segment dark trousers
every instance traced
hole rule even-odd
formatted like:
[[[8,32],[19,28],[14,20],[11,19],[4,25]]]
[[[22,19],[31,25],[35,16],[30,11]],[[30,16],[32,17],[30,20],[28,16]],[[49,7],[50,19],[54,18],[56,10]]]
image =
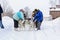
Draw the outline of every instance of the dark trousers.
[[[37,22],[36,20],[36,24],[35,22],[37,30],[38,30],[42,29],[40,27],[42,22]]]
[[[17,21],[14,19],[13,18],[14,22],[14,28],[18,28],[18,21]]]
[[[3,27],[2,21],[2,17],[0,13],[0,27]]]
[[[0,12],[0,21],[2,21],[2,17]]]

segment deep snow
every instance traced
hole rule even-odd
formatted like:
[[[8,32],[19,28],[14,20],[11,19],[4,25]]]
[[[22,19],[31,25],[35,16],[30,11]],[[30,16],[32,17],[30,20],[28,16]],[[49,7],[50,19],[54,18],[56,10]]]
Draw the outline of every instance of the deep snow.
[[[4,17],[3,18],[3,24],[5,28],[6,29],[1,29],[0,27],[0,40],[60,40],[60,17],[54,20],[50,21],[43,21],[41,26],[41,30],[39,31],[23,31],[17,32],[19,31],[14,31],[13,26],[14,23],[12,18],[6,16]]]

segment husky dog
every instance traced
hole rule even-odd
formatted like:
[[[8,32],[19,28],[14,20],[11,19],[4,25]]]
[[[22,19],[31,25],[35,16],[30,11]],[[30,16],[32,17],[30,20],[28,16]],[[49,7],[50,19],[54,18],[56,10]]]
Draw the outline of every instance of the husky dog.
[[[19,19],[19,23],[18,26],[19,24],[19,29],[22,30],[24,30],[25,26],[24,21],[20,20]]]
[[[34,22],[32,20],[28,20],[22,21],[20,19],[19,24],[19,29],[22,30],[35,30],[36,28]]]

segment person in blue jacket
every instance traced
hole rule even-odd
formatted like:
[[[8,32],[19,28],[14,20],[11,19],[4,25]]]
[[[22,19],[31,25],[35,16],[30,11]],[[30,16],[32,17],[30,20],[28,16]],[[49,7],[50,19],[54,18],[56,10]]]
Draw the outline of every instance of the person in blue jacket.
[[[3,10],[1,6],[1,3],[0,5],[0,26],[3,30],[4,28],[4,27],[2,23],[2,16]]]
[[[24,20],[24,16],[22,10],[19,10],[18,12],[13,15],[14,24],[14,28],[18,30],[18,24],[19,20],[23,20],[22,21]]]
[[[39,9],[35,9],[33,13],[35,13],[34,16],[33,22],[37,23],[36,24],[37,31],[38,30],[40,30],[40,27],[43,20],[43,14]]]

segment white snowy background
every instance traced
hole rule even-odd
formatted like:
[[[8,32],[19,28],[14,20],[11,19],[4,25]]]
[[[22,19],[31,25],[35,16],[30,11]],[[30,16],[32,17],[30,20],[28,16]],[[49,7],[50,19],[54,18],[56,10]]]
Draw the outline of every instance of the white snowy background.
[[[3,24],[5,28],[6,29],[0,29],[0,40],[60,40],[60,17],[54,20],[50,21],[43,21],[41,26],[41,30],[39,31],[14,31],[13,25],[14,27],[13,23],[14,25],[13,19],[7,16],[6,16],[4,17],[3,18]]]
[[[39,31],[23,31],[17,32],[19,31],[14,31],[14,27],[13,23],[14,25],[13,19],[7,16],[3,16],[5,17],[2,17],[2,21],[5,28],[6,29],[1,29],[0,27],[0,40],[60,40],[60,17],[55,19],[56,20],[47,21],[43,21],[41,26],[41,30]],[[4,7],[3,8],[4,3],[1,1],[5,1],[3,2],[7,1],[11,7],[14,11],[15,12],[19,11],[18,10],[27,6],[32,10],[35,8],[40,8],[38,9],[42,10],[44,16],[49,16],[49,9],[50,3],[49,5],[49,0],[4,0],[0,0],[0,4],[1,2],[3,9]]]

